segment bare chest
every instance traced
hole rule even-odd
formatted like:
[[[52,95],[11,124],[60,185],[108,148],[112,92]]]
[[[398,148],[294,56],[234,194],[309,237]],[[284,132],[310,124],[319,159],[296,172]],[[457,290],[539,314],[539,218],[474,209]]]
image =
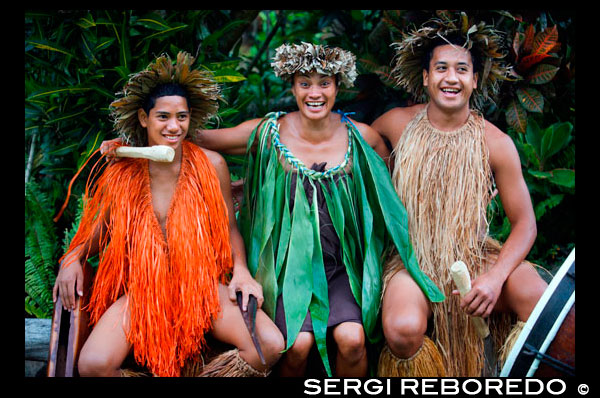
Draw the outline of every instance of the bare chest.
[[[176,190],[177,182],[177,176],[159,175],[161,174],[151,177],[150,186],[153,210],[159,224],[163,233],[166,237],[166,225],[170,207]]]
[[[326,169],[332,168],[344,162],[348,149],[349,142],[347,130],[344,128],[335,132],[331,137],[321,140],[308,141],[295,137],[291,134],[287,134],[283,131],[281,132],[280,141],[288,150],[291,155],[298,159],[305,165],[310,168],[314,164],[327,163]]]

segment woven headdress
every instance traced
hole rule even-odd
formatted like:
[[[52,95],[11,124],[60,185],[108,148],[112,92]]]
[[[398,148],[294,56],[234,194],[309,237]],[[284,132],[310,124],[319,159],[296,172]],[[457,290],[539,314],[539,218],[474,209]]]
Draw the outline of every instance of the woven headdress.
[[[451,36],[458,35],[464,39],[463,47],[480,57],[481,63],[479,73],[477,90],[473,92],[470,102],[473,107],[481,110],[485,102],[489,100],[494,101],[494,97],[498,94],[500,82],[509,78],[510,67],[503,62],[505,55],[502,50],[503,39],[499,31],[495,30],[493,26],[481,22],[477,24],[472,24],[463,12],[460,17],[455,20],[448,17],[436,18],[430,20],[417,30],[412,30],[409,34],[403,33],[403,39],[392,44],[396,51],[391,76],[396,85],[404,89],[413,96],[416,101],[425,102],[428,97],[423,85],[422,73],[423,69],[422,61],[427,52],[431,51],[433,43]]]
[[[147,98],[158,85],[169,83],[179,84],[187,93],[189,106],[191,111],[189,132],[187,138],[190,139],[196,128],[203,126],[205,122],[217,112],[218,108],[217,100],[222,99],[219,87],[209,71],[192,69],[195,58],[185,52],[179,52],[175,66],[168,55],[161,55],[144,70],[132,75],[122,91],[118,95],[122,96],[111,103],[111,115],[116,130],[126,143],[136,146],[146,145],[147,137],[145,130],[139,123],[137,111],[142,108]]]
[[[330,47],[303,42],[300,44],[284,44],[277,48],[274,60],[271,64],[277,76],[287,81],[290,81],[295,72],[306,73],[313,71],[326,75],[337,75],[338,79],[338,84],[344,84],[347,88],[352,87],[357,75],[355,63],[356,57],[350,52],[337,47]]]

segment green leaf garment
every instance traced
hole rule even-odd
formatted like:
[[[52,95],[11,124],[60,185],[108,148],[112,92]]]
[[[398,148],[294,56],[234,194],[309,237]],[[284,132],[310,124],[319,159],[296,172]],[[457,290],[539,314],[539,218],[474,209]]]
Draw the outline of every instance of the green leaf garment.
[[[355,125],[342,113],[342,120],[348,128],[349,146],[344,163],[320,173],[310,169],[292,155],[280,141],[278,120],[285,112],[273,112],[266,115],[249,139],[247,150],[248,165],[243,202],[239,217],[240,229],[246,245],[249,270],[263,288],[264,299],[263,310],[274,319],[276,312],[277,297],[282,293],[287,327],[287,350],[294,342],[309,310],[316,344],[327,373],[332,376],[326,346],[327,321],[329,313],[328,292],[319,233],[319,221],[315,185],[321,184],[331,218],[340,241],[341,255],[349,278],[352,294],[361,308],[363,327],[370,342],[381,340],[381,329],[378,325],[382,286],[382,270],[389,243],[395,246],[408,271],[425,294],[433,302],[443,301],[445,297],[429,277],[420,270],[409,239],[406,211],[395,191],[384,162],[364,140]],[[290,211],[291,176],[297,172],[294,206]],[[302,184],[307,178],[312,186],[312,201],[308,200]],[[250,149],[256,138],[259,146],[254,155]]]

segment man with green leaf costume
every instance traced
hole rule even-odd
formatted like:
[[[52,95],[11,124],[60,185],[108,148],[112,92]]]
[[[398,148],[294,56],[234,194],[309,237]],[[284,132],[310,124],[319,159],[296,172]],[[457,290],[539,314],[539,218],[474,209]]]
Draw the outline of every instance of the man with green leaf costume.
[[[286,352],[281,361],[281,375],[304,375],[309,350],[315,342],[328,375],[333,369],[338,376],[366,376],[368,364],[365,341],[376,342],[380,340],[379,313],[382,288],[382,264],[390,244],[395,247],[415,282],[430,300],[436,302],[444,299],[444,295],[419,268],[408,235],[405,210],[392,185],[387,168],[383,160],[389,153],[379,135],[367,125],[353,121],[343,114],[332,112],[339,85],[351,87],[356,76],[354,54],[338,48],[303,43],[299,45],[284,44],[278,48],[272,65],[277,76],[291,81],[299,111],[288,113],[274,112],[231,128],[202,131],[198,145],[231,154],[247,152],[248,164],[243,201],[239,220],[247,248],[249,269],[263,287],[264,299],[263,308],[275,321],[287,339]],[[326,342],[329,329],[337,347],[337,358],[334,364],[329,360]]]

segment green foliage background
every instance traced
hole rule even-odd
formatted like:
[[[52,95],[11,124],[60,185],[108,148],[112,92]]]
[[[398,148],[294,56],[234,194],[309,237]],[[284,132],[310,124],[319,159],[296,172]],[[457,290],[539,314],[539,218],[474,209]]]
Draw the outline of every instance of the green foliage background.
[[[167,53],[174,57],[180,49],[198,55],[197,64],[212,70],[223,86],[226,102],[221,105],[218,117],[209,128],[231,126],[274,110],[294,110],[294,102],[287,85],[274,76],[269,63],[275,48],[285,42],[318,42],[350,50],[357,56],[359,76],[354,88],[340,91],[336,105],[360,121],[369,123],[392,107],[409,105],[411,100],[388,80],[393,53],[389,45],[404,32],[434,16],[443,17],[450,12],[403,10],[198,10],[173,11],[155,10],[90,10],[40,11],[25,11],[25,152],[25,316],[50,317],[52,309],[51,292],[57,270],[57,263],[76,227],[82,201],[71,200],[62,218],[56,223],[52,220],[65,200],[69,181],[104,139],[115,138],[108,119],[108,105],[131,74],[145,67],[159,54]],[[500,101],[485,110],[486,117],[513,138],[521,157],[524,175],[530,191],[538,223],[538,238],[528,258],[551,271],[561,264],[575,244],[575,17],[567,11],[503,10],[469,11],[467,17],[492,23],[506,34],[508,59],[515,67],[516,81],[504,84]],[[489,208],[494,214],[491,231],[501,241],[509,234],[509,224],[498,201]],[[71,194],[73,198],[81,198],[92,160],[75,182]],[[228,157],[233,179],[240,178],[242,158]]]

